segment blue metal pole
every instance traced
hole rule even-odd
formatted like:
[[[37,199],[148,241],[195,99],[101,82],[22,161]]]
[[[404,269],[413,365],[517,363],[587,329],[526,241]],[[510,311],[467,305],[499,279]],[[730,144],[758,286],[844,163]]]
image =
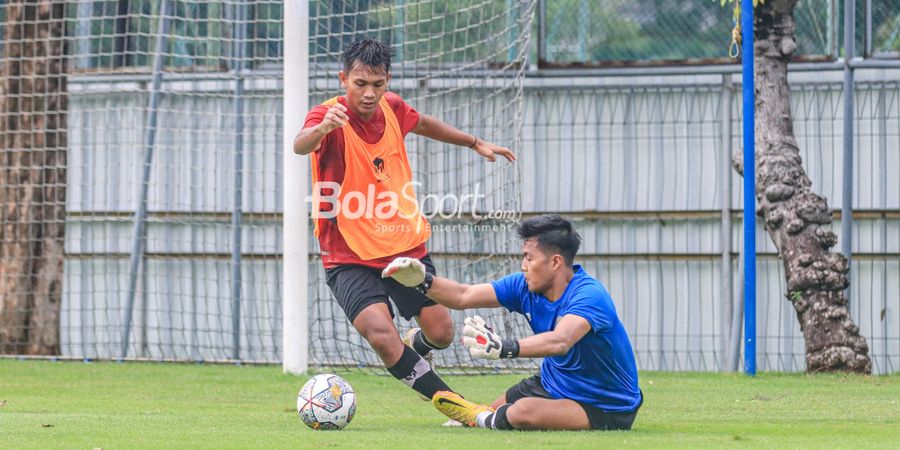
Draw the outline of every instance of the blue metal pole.
[[[165,47],[169,25],[168,12],[169,0],[163,0],[161,4],[158,31],[155,48],[153,76],[150,92],[149,115],[145,140],[146,146],[144,156],[142,178],[139,188],[138,203],[135,214],[133,240],[129,271],[129,281],[127,294],[123,333],[119,358],[124,359],[127,355],[132,319],[138,272],[143,258],[146,215],[147,215],[147,200],[157,128],[158,116],[158,107],[162,74],[165,57]]]
[[[856,4],[855,0],[845,0],[844,19],[844,63],[843,96],[844,103],[843,118],[843,149],[842,158],[843,164],[842,181],[841,244],[841,252],[847,258],[848,268],[852,261],[852,236],[853,225],[852,210],[853,202],[854,160],[853,156],[854,144],[854,71],[850,63],[855,56],[855,12]],[[848,306],[851,300],[849,287],[845,290]]]
[[[755,179],[755,125],[754,60],[753,8],[751,0],[744,0],[741,4],[742,38],[742,59],[743,75],[742,79],[743,97],[743,139],[744,143],[743,164],[744,196],[744,210],[743,214],[745,271],[744,308],[744,366],[746,375],[755,376],[756,372],[756,260],[755,237],[756,224]]]
[[[244,75],[242,70],[244,65],[246,38],[246,5],[240,0],[234,4],[235,33],[233,48],[233,69],[236,80],[235,91],[233,99],[233,109],[235,118],[234,151],[234,183],[232,221],[231,297],[232,301],[232,359],[240,361],[240,337],[242,276],[241,271],[242,260],[241,253],[243,165],[244,115]]]

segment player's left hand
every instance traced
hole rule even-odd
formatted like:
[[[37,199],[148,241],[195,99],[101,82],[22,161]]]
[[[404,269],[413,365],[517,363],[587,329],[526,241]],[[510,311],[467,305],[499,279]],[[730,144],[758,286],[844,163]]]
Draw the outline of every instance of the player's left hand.
[[[465,324],[463,332],[463,344],[469,348],[471,357],[488,359],[513,358],[519,355],[519,345],[517,341],[510,339],[503,339],[487,326],[482,318],[478,315],[465,319]]]
[[[476,143],[473,147],[474,151],[492,163],[496,160],[496,156],[501,156],[512,162],[516,160],[516,156],[510,149],[496,145],[478,138]]]
[[[386,278],[391,277],[401,284],[408,287],[414,287],[422,284],[425,278],[426,269],[424,264],[416,258],[400,257],[394,259],[382,272],[382,278]]]

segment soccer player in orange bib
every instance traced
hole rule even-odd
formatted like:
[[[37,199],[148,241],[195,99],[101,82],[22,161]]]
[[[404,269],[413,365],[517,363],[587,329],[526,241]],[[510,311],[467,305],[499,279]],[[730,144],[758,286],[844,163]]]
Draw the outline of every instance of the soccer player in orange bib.
[[[418,208],[404,137],[410,132],[432,139],[469,148],[493,163],[498,156],[514,162],[515,156],[510,150],[482,140],[428,115],[417,112],[398,95],[387,91],[391,77],[389,48],[381,42],[367,39],[352,43],[342,54],[343,69],[338,76],[345,93],[309,110],[303,128],[294,141],[294,153],[311,156],[313,184],[312,212],[328,284],[341,307],[355,328],[371,345],[392,375],[418,392],[429,401],[437,391],[451,390],[434,371],[430,363],[432,351],[449,347],[454,337],[453,323],[447,308],[427,298],[422,292],[402,285],[390,278],[382,279],[381,272],[397,256],[420,259],[433,275],[434,267],[426,249],[430,228]],[[392,320],[394,312],[389,297],[405,320],[416,319],[418,326],[401,338]]]

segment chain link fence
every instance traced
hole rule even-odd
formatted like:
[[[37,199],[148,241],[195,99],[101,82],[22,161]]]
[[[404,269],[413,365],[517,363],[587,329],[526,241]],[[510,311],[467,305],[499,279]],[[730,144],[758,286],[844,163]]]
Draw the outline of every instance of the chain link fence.
[[[128,358],[278,362],[281,356],[281,215],[283,211],[281,137],[300,128],[282,121],[282,6],[280,2],[108,0],[56,2],[6,2],[0,6],[0,114],[0,354],[56,354],[74,358]],[[423,182],[422,196],[484,189],[492,208],[528,215],[557,211],[575,218],[584,240],[580,263],[608,285],[633,342],[641,370],[730,370],[736,367],[733,314],[740,298],[740,182],[728,162],[740,144],[740,88],[730,65],[705,65],[683,75],[684,65],[726,62],[732,11],[717,2],[536,0],[530,3],[501,0],[310,1],[311,105],[338,93],[336,55],[348,43],[365,34],[391,42],[395,55],[393,88],[417,108],[514,149],[520,155],[518,166],[487,166],[464,151],[410,136],[407,140],[416,177]],[[856,131],[851,313],[867,340],[876,373],[900,371],[900,115],[900,52],[900,0],[857,1],[858,48],[869,66],[857,69],[855,117],[843,118],[840,68],[826,62],[840,55],[840,5],[830,0],[809,0],[797,5],[799,59],[827,61],[820,65],[791,65],[793,124],[808,175],[836,211],[841,203],[841,123],[853,119]],[[782,268],[764,230],[758,230],[760,369],[796,372],[805,368],[802,334],[784,292]],[[467,282],[483,281],[516,270],[517,246],[513,231],[477,230],[469,217],[435,222],[449,227],[430,242],[440,272]],[[329,293],[313,239],[310,243],[310,357],[313,365],[372,366],[379,360],[349,325]],[[648,64],[656,67],[551,73],[544,68]],[[513,316],[498,314],[492,318],[506,334],[522,336],[528,331]],[[441,353],[441,365],[473,365],[461,349]],[[539,70],[526,70],[524,54],[530,50]],[[510,368],[506,366],[478,366],[478,372]]]

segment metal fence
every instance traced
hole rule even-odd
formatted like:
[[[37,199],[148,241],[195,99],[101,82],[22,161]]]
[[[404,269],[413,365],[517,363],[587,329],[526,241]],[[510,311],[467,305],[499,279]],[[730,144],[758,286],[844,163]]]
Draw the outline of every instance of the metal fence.
[[[623,0],[543,0],[538,4],[539,26],[536,42],[536,57],[543,66],[582,66],[659,65],[665,61],[694,62],[725,61],[734,22],[735,1]],[[799,60],[828,60],[842,55],[843,15],[843,2],[836,0],[805,0],[798,3],[795,9],[797,51],[794,57]],[[856,0],[856,47],[862,56],[874,58],[897,58],[900,54],[900,3],[896,0]]]
[[[136,292],[129,355],[153,359],[235,359],[277,363],[281,356],[282,178],[280,137],[299,126],[282,121],[280,11],[272,1],[242,12],[239,2],[176,2],[169,51],[163,51],[167,69],[158,86],[156,156],[151,160],[145,244],[133,268],[135,231],[154,86],[151,72],[159,2],[134,2],[121,15],[116,2],[76,2],[68,10],[72,54],[67,57],[65,145],[66,158],[64,259],[59,337],[62,356],[111,359],[120,355],[126,298]],[[578,262],[609,287],[643,370],[730,370],[738,361],[732,336],[740,297],[741,181],[729,164],[741,141],[739,79],[730,65],[583,70],[546,68],[557,64],[715,57],[723,53],[727,43],[692,50],[670,46],[689,26],[663,14],[678,5],[666,2],[594,2],[539,1],[536,15],[545,17],[536,49],[547,64],[524,73],[524,87],[474,79],[460,63],[482,48],[448,53],[441,77],[424,70],[422,41],[432,23],[414,31],[397,18],[401,10],[407,19],[443,2],[399,2],[364,20],[385,39],[401,39],[403,54],[394,87],[421,109],[512,142],[520,157],[515,171],[485,172],[457,150],[408,139],[412,154],[440,157],[414,159],[414,171],[437,193],[484,181],[500,206],[513,205],[525,215],[556,211],[574,218],[585,241]],[[900,371],[900,109],[900,63],[879,58],[897,57],[900,1],[881,2],[859,1],[858,30],[867,59],[856,62],[855,116],[844,118],[840,63],[796,63],[790,75],[794,129],[813,189],[827,198],[837,220],[841,202],[843,121],[855,124],[853,254],[850,293],[851,314],[868,341],[876,374]],[[761,370],[798,371],[804,369],[803,337],[785,292],[782,267],[764,230],[759,229],[758,347]],[[309,275],[311,363],[377,364],[377,358],[351,329],[331,297],[311,238]],[[448,231],[430,242],[440,272],[468,282],[515,269],[516,247],[512,231]],[[334,31],[355,26],[375,2],[312,2],[317,37],[312,40],[314,101],[336,90],[328,65],[349,35]],[[831,57],[838,53],[833,2],[803,3],[831,6],[798,18],[811,55]],[[640,26],[628,32],[668,43],[656,50],[625,38],[629,48],[616,50],[590,40],[572,47],[579,27],[606,33],[611,11]],[[500,14],[491,20],[503,37],[478,70],[494,69],[508,83],[502,64],[523,42],[505,40],[517,21]],[[728,10],[713,2],[683,6],[685,20],[714,19],[706,33],[728,32]],[[245,53],[235,53],[241,13],[253,16]],[[488,23],[472,6],[459,14],[462,28]],[[458,348],[439,357],[441,364],[473,364]],[[523,333],[522,323],[509,321],[500,327],[511,333]],[[221,28],[207,27],[210,17],[225,17]],[[505,0],[469,3],[497,8]],[[14,40],[4,33],[0,48],[8,48]],[[592,12],[583,19],[576,12],[586,4]],[[475,115],[469,95],[481,95]],[[430,37],[430,43],[440,49],[444,39]],[[814,23],[824,26],[821,36],[812,32]],[[207,42],[210,35],[222,38],[215,46]],[[840,235],[839,219],[831,227]]]
[[[651,76],[526,78],[523,143],[520,153],[522,213],[560,212],[576,219],[584,241],[579,259],[586,269],[607,284],[633,340],[640,367],[649,370],[721,370],[728,367],[733,308],[740,297],[741,182],[728,161],[740,142],[740,80],[729,74],[690,76],[658,73]],[[868,70],[858,73],[856,125],[857,133],[854,246],[850,296],[852,314],[869,343],[876,373],[895,372],[900,366],[900,189],[900,173],[900,79],[875,81],[885,76],[898,78],[896,71]],[[101,264],[117,241],[124,247],[115,253],[126,255],[131,218],[85,220],[74,215],[71,207],[67,238],[67,296],[64,302],[66,355],[113,355],[118,340],[84,339],[119,323],[117,319],[101,325],[104,302],[90,285],[122,286],[123,280],[109,274],[124,272]],[[791,73],[795,129],[807,171],[816,191],[827,197],[836,211],[841,203],[841,74],[836,71]],[[781,264],[764,230],[758,230],[760,370],[792,371],[804,369],[803,340],[790,303],[786,301]],[[149,276],[155,283],[166,303],[149,305],[152,314],[139,324],[150,331],[147,357],[185,358],[199,337],[187,332],[192,302],[228,288],[199,281],[228,279],[225,261],[219,275],[195,276],[183,286],[166,284],[167,275],[193,269],[185,263],[172,262],[155,266],[164,272]],[[311,241],[310,289],[314,360],[332,358],[335,348],[322,342],[331,338],[346,343],[337,352],[356,353],[362,363],[375,364],[358,337],[333,324],[345,320],[332,302]],[[254,330],[268,343],[247,342],[244,350],[264,360],[277,361],[279,312],[276,304],[258,303],[264,314]],[[460,233],[431,242],[439,270],[465,280],[467,273],[451,270],[457,253],[473,241],[467,233]],[[70,163],[70,204],[79,197],[80,187],[98,175],[79,176],[79,169],[109,171],[115,164],[100,163],[95,150],[93,162],[80,164],[76,153]],[[105,92],[79,95],[72,111],[75,125],[98,107],[78,111],[78,105],[128,103]],[[278,247],[279,223],[274,218],[246,240],[264,245],[258,252],[265,254]],[[178,226],[151,224],[150,252],[178,243]],[[278,280],[262,271],[254,282],[273,291],[265,297],[277,298]],[[229,311],[200,311],[200,320],[221,320]],[[109,128],[118,129],[126,114],[110,114],[106,119]],[[260,180],[281,176],[274,162],[258,176]],[[195,243],[213,241],[197,230],[184,229]],[[493,251],[489,242],[480,251],[468,250],[473,259]],[[452,159],[432,167],[436,174],[447,171]],[[206,355],[228,356],[211,343]],[[515,240],[510,233],[492,238],[496,242]],[[152,336],[159,327],[169,330],[166,338]],[[226,322],[218,339],[228,342]],[[76,320],[87,313],[92,322]],[[831,228],[840,233],[838,219]],[[109,295],[122,292],[110,286]],[[248,148],[266,148],[250,142]]]
[[[741,247],[741,179],[730,166],[731,155],[741,148],[740,78],[731,74],[680,76],[659,71],[650,76],[528,79],[526,91],[525,147],[521,158],[523,207],[526,212],[558,211],[578,218],[584,242],[579,259],[607,284],[633,340],[641,368],[665,370],[718,370],[728,367],[734,348],[729,338],[732,327],[732,313],[742,295],[738,258]],[[900,72],[874,69],[857,72],[855,127],[854,239],[850,297],[852,315],[868,341],[876,373],[896,372],[900,358],[900,182]],[[831,229],[840,235],[842,113],[841,70],[792,71],[791,76],[794,127],[806,170],[814,184],[813,189],[828,199],[836,220]],[[805,369],[803,339],[791,304],[786,299],[783,270],[775,249],[761,225],[758,231],[758,347],[761,370],[795,371]]]

